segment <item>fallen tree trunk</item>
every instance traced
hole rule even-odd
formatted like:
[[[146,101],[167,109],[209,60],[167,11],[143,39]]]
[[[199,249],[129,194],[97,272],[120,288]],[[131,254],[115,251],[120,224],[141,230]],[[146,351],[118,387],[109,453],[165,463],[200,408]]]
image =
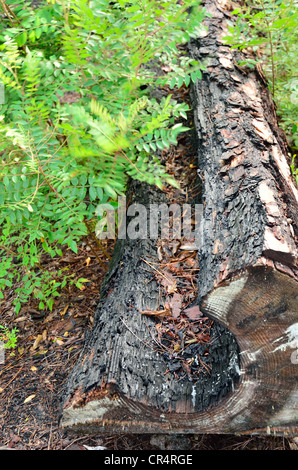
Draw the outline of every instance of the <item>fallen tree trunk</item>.
[[[222,38],[226,33],[226,19],[228,15],[223,4],[209,0],[204,4],[212,16],[207,22],[209,31],[190,45],[190,53],[199,60],[208,56],[209,66],[192,91],[199,158],[200,176],[203,182],[204,212],[200,229],[198,291],[198,302],[202,311],[215,321],[209,349],[210,373],[197,376],[195,381],[188,377],[177,380],[177,375],[169,370],[169,362],[155,348],[155,320],[140,313],[145,310],[158,311],[164,304],[157,283],[148,270],[148,263],[157,258],[156,240],[151,238],[137,240],[125,239],[117,241],[113,261],[104,285],[102,299],[95,316],[93,330],[86,339],[83,351],[66,385],[62,400],[61,426],[66,430],[85,433],[103,432],[176,433],[281,433],[298,434],[298,321],[297,220],[298,194],[290,174],[285,141],[278,128],[273,105],[269,93],[255,71],[245,75],[237,66],[235,52],[223,45]],[[130,189],[134,202],[147,206],[168,201],[163,192],[135,182]]]

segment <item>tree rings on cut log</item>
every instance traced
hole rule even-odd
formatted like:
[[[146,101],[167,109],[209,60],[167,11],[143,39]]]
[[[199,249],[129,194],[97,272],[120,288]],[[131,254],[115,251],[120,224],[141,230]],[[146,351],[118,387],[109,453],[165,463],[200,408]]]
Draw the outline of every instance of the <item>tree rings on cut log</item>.
[[[269,267],[255,266],[236,274],[221,284],[206,296],[203,302],[202,307],[210,316],[219,320],[234,334],[240,347],[241,367],[241,376],[239,386],[232,399],[238,402],[239,413],[235,414],[229,426],[244,430],[269,429],[298,433],[298,371],[296,358],[298,351],[298,292],[296,280]]]

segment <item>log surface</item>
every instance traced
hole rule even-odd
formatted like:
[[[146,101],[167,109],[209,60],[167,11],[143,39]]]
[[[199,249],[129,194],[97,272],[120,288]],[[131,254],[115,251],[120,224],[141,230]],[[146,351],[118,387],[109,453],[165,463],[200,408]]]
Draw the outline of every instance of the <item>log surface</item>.
[[[213,16],[208,23],[208,33],[198,41],[193,41],[190,46],[190,52],[193,58],[205,62],[208,68],[202,80],[197,82],[192,91],[192,97],[198,140],[198,149],[199,165],[204,183],[204,219],[201,228],[200,277],[199,281],[201,298],[207,294],[213,287],[230,274],[245,267],[260,262],[286,272],[297,279],[298,190],[290,171],[285,138],[278,127],[274,106],[269,91],[260,80],[257,72],[243,73],[237,65],[239,58],[237,52],[224,45],[222,38],[228,34],[225,18],[229,18],[228,12],[218,6],[224,2],[207,1],[206,5],[208,10]]]
[[[64,429],[86,433],[100,432],[183,433],[298,434],[298,319],[297,222],[298,192],[290,173],[285,139],[278,127],[272,99],[257,71],[246,73],[237,66],[238,54],[221,40],[227,33],[227,21],[230,17],[224,1],[207,0],[204,4],[213,17],[206,19],[207,32],[189,45],[190,54],[196,59],[209,61],[207,69],[192,91],[200,173],[203,182],[204,212],[198,248],[199,272],[199,304],[202,311],[215,320],[214,341],[210,353],[212,368],[210,376],[204,376],[195,383],[188,380],[177,381],[174,375],[167,372],[167,362],[153,347],[154,321],[140,314],[140,310],[157,310],[161,302],[159,290],[144,260],[156,259],[156,240],[118,240],[102,299],[96,313],[93,330],[86,340],[80,359],[71,373],[62,398],[61,424]],[[135,182],[131,189],[136,201],[146,205],[165,201],[162,192]]]
[[[82,407],[98,395],[105,394],[106,384],[115,394],[119,392],[135,402],[166,412],[186,413],[201,410],[213,403],[217,403],[219,399],[232,389],[238,378],[238,346],[231,333],[218,324],[214,327],[211,339],[218,338],[209,348],[210,358],[214,357],[211,374],[204,375],[194,384],[187,379],[177,381],[174,374],[168,372],[168,363],[156,349],[153,339],[156,335],[155,320],[140,313],[145,310],[158,311],[163,301],[153,273],[145,262],[157,261],[156,240],[118,240],[109,274],[103,287],[102,300],[96,312],[92,333],[86,341],[81,357],[71,375],[64,394],[70,398],[63,413],[64,419],[68,412],[68,405]],[[164,201],[164,195],[158,190],[139,183],[134,183],[138,203],[142,202],[143,206]]]

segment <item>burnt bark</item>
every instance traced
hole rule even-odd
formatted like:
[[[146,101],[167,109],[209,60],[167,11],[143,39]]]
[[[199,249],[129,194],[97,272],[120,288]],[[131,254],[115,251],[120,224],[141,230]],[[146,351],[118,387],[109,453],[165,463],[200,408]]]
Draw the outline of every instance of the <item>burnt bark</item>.
[[[141,314],[142,310],[158,310],[163,303],[158,286],[145,261],[157,259],[156,240],[150,238],[138,240],[118,240],[112,262],[103,287],[102,300],[96,311],[93,330],[86,339],[83,351],[67,382],[62,399],[61,425],[65,429],[77,432],[206,433],[279,433],[298,434],[298,377],[297,364],[298,334],[297,218],[298,196],[289,168],[286,142],[278,127],[273,104],[269,92],[256,71],[245,73],[238,67],[236,53],[223,43],[222,38],[226,33],[226,21],[229,15],[223,2],[208,0],[204,4],[213,17],[207,19],[208,32],[188,46],[190,53],[196,59],[209,61],[207,69],[192,90],[192,95],[200,174],[202,180],[204,212],[200,230],[198,253],[200,269],[198,278],[199,292],[198,302],[202,311],[215,321],[209,350],[210,374],[202,374],[195,382],[186,377],[180,381],[168,369],[168,361],[155,349],[154,336],[156,332],[154,320]],[[157,189],[135,182],[130,187],[132,201],[146,205],[168,202],[165,195]]]
[[[231,333],[218,324],[213,327],[209,352],[209,360],[212,364],[211,374],[201,375],[195,384],[187,378],[177,381],[175,374],[168,371],[169,364],[167,359],[158,352],[154,339],[156,335],[155,320],[140,313],[145,310],[157,311],[165,303],[153,272],[146,263],[157,259],[156,239],[132,240],[117,240],[110,269],[102,287],[101,301],[95,314],[93,330],[87,339],[79,360],[71,374],[64,395],[68,397],[62,421],[72,413],[81,413],[85,416],[85,408],[88,422],[92,414],[88,418],[89,406],[93,406],[96,399],[104,399],[106,395],[116,397],[112,404],[112,410],[103,414],[108,430],[123,426],[134,430],[141,426],[158,426],[161,412],[186,413],[207,408],[211,403],[216,403],[230,391],[238,379],[238,346]],[[133,182],[131,186],[131,204],[137,203],[149,208],[150,203],[157,204],[167,201],[165,195],[159,190],[142,183]],[[155,423],[138,423],[144,420],[146,407],[153,414]],[[94,429],[91,421],[88,430]],[[102,425],[96,422],[95,427]],[[111,415],[112,422],[108,423]]]

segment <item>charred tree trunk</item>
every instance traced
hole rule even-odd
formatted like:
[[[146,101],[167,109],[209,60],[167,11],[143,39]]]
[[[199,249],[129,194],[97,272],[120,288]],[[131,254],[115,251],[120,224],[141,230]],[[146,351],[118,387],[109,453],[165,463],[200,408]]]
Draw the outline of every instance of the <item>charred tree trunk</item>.
[[[236,53],[222,43],[222,38],[226,33],[226,20],[229,16],[222,2],[207,0],[205,6],[212,16],[207,22],[208,32],[188,46],[194,58],[209,60],[208,68],[192,91],[200,173],[203,182],[204,210],[198,254],[200,269],[198,278],[199,304],[202,311],[215,321],[209,351],[210,373],[199,376],[194,382],[186,378],[179,380],[169,371],[167,360],[154,349],[154,320],[139,313],[144,310],[158,310],[162,302],[158,286],[145,262],[157,258],[156,239],[117,240],[113,261],[104,285],[102,299],[95,316],[93,330],[86,340],[84,348],[64,390],[61,422],[62,428],[76,432],[205,433],[298,433],[298,371],[297,367],[298,333],[297,215],[298,195],[290,174],[285,140],[278,128],[273,103],[267,89],[257,71],[246,74],[237,66]],[[135,182],[130,189],[136,202],[145,205],[167,202],[164,193]]]

